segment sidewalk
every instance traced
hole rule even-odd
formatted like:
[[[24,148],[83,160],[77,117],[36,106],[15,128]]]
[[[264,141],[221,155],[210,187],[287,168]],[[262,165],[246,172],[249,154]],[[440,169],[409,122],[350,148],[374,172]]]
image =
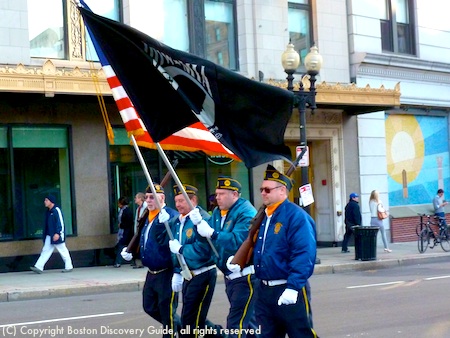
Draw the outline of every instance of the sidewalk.
[[[108,292],[131,291],[142,290],[146,274],[146,269],[133,269],[127,264],[118,269],[108,266],[76,268],[71,273],[61,273],[61,270],[47,270],[42,274],[36,274],[32,271],[0,273],[0,301],[2,302],[31,299],[68,296]],[[427,263],[435,261],[450,261],[450,252],[444,252],[440,246],[428,250],[421,255],[418,251],[416,242],[391,244],[392,253],[385,253],[382,247],[377,247],[377,260],[367,261],[355,261],[354,247],[350,247],[350,253],[341,253],[341,247],[318,248],[317,256],[321,263],[316,265],[314,274],[339,273],[341,272],[396,267],[395,266]],[[221,275],[217,281],[222,282]]]

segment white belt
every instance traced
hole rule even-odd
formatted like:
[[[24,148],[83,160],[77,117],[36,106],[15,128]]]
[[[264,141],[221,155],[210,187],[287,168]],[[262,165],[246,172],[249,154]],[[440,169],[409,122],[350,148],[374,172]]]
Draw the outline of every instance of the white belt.
[[[261,281],[264,285],[271,286],[276,286],[284,284],[288,283],[287,282],[287,280],[281,279],[279,280],[261,280]]]
[[[153,271],[149,269],[148,268],[149,273],[154,274],[154,275],[164,271],[168,269],[166,268],[156,271]]]
[[[201,268],[193,270],[191,270],[191,272],[193,276],[196,276],[205,272],[213,269],[216,268],[216,265],[212,265],[210,266]]]
[[[241,277],[246,276],[250,274],[254,274],[255,272],[254,267],[252,264],[251,266],[245,267],[242,271],[236,272],[234,272],[226,276],[226,277],[228,280],[232,280]]]

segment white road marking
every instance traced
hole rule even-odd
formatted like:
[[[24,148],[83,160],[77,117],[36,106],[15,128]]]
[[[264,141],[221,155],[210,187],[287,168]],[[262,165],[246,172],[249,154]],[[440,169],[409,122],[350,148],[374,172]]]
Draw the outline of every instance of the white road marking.
[[[0,325],[0,328],[4,327],[19,326],[25,325],[40,324],[45,323],[56,322],[74,320],[91,318],[102,317],[119,315],[123,315],[125,313],[123,312],[116,312],[112,313],[105,313],[101,314],[89,315],[73,317],[69,317],[53,319],[38,321],[15,323]]]
[[[388,282],[384,283],[370,284],[365,285],[353,286],[345,287],[348,289],[365,288],[369,287],[382,286],[397,284],[404,283],[404,281],[397,281],[393,282]]]
[[[450,275],[446,276],[442,276],[434,277],[425,278],[424,280],[430,280],[443,279],[450,278]]]

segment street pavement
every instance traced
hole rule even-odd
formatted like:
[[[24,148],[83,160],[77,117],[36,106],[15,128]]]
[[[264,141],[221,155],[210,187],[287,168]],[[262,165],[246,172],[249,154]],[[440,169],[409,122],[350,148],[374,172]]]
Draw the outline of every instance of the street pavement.
[[[112,266],[103,266],[76,268],[71,272],[62,274],[60,269],[46,270],[40,275],[30,271],[0,273],[0,302],[56,297],[112,292],[131,291],[142,290],[146,274],[146,268],[134,269],[129,265],[122,265],[119,269]],[[320,263],[316,264],[314,274],[328,274],[396,267],[403,265],[422,264],[439,261],[450,262],[450,252],[444,252],[440,246],[430,248],[424,253],[418,253],[417,242],[409,242],[407,243],[390,243],[391,253],[385,253],[382,246],[377,246],[376,260],[361,261],[355,259],[354,247],[349,247],[351,253],[341,253],[341,247],[322,247],[317,249],[317,256]],[[363,256],[374,258],[373,250],[371,254]],[[223,281],[222,274],[218,278],[218,283]]]

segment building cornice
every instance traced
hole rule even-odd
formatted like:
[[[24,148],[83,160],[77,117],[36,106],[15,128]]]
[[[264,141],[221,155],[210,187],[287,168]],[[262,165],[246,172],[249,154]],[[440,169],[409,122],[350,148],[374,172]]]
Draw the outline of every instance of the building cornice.
[[[61,94],[84,95],[112,95],[104,73],[95,63],[90,64],[90,70],[77,66],[70,68],[66,66],[58,68],[53,60],[45,60],[41,66],[27,66],[20,64],[14,67],[0,65],[0,92],[41,93],[48,97]],[[386,89],[382,86],[378,89],[372,88],[368,85],[364,87],[358,87],[354,84],[331,84],[323,82],[317,85],[316,101],[319,108],[339,109],[348,111],[350,113],[360,113],[390,109],[400,105],[400,84],[396,85],[394,89]],[[269,80],[267,83],[274,86],[287,89],[286,81]],[[302,80],[305,89],[309,90],[309,79],[306,75]],[[294,84],[294,90],[299,90],[299,83]]]

